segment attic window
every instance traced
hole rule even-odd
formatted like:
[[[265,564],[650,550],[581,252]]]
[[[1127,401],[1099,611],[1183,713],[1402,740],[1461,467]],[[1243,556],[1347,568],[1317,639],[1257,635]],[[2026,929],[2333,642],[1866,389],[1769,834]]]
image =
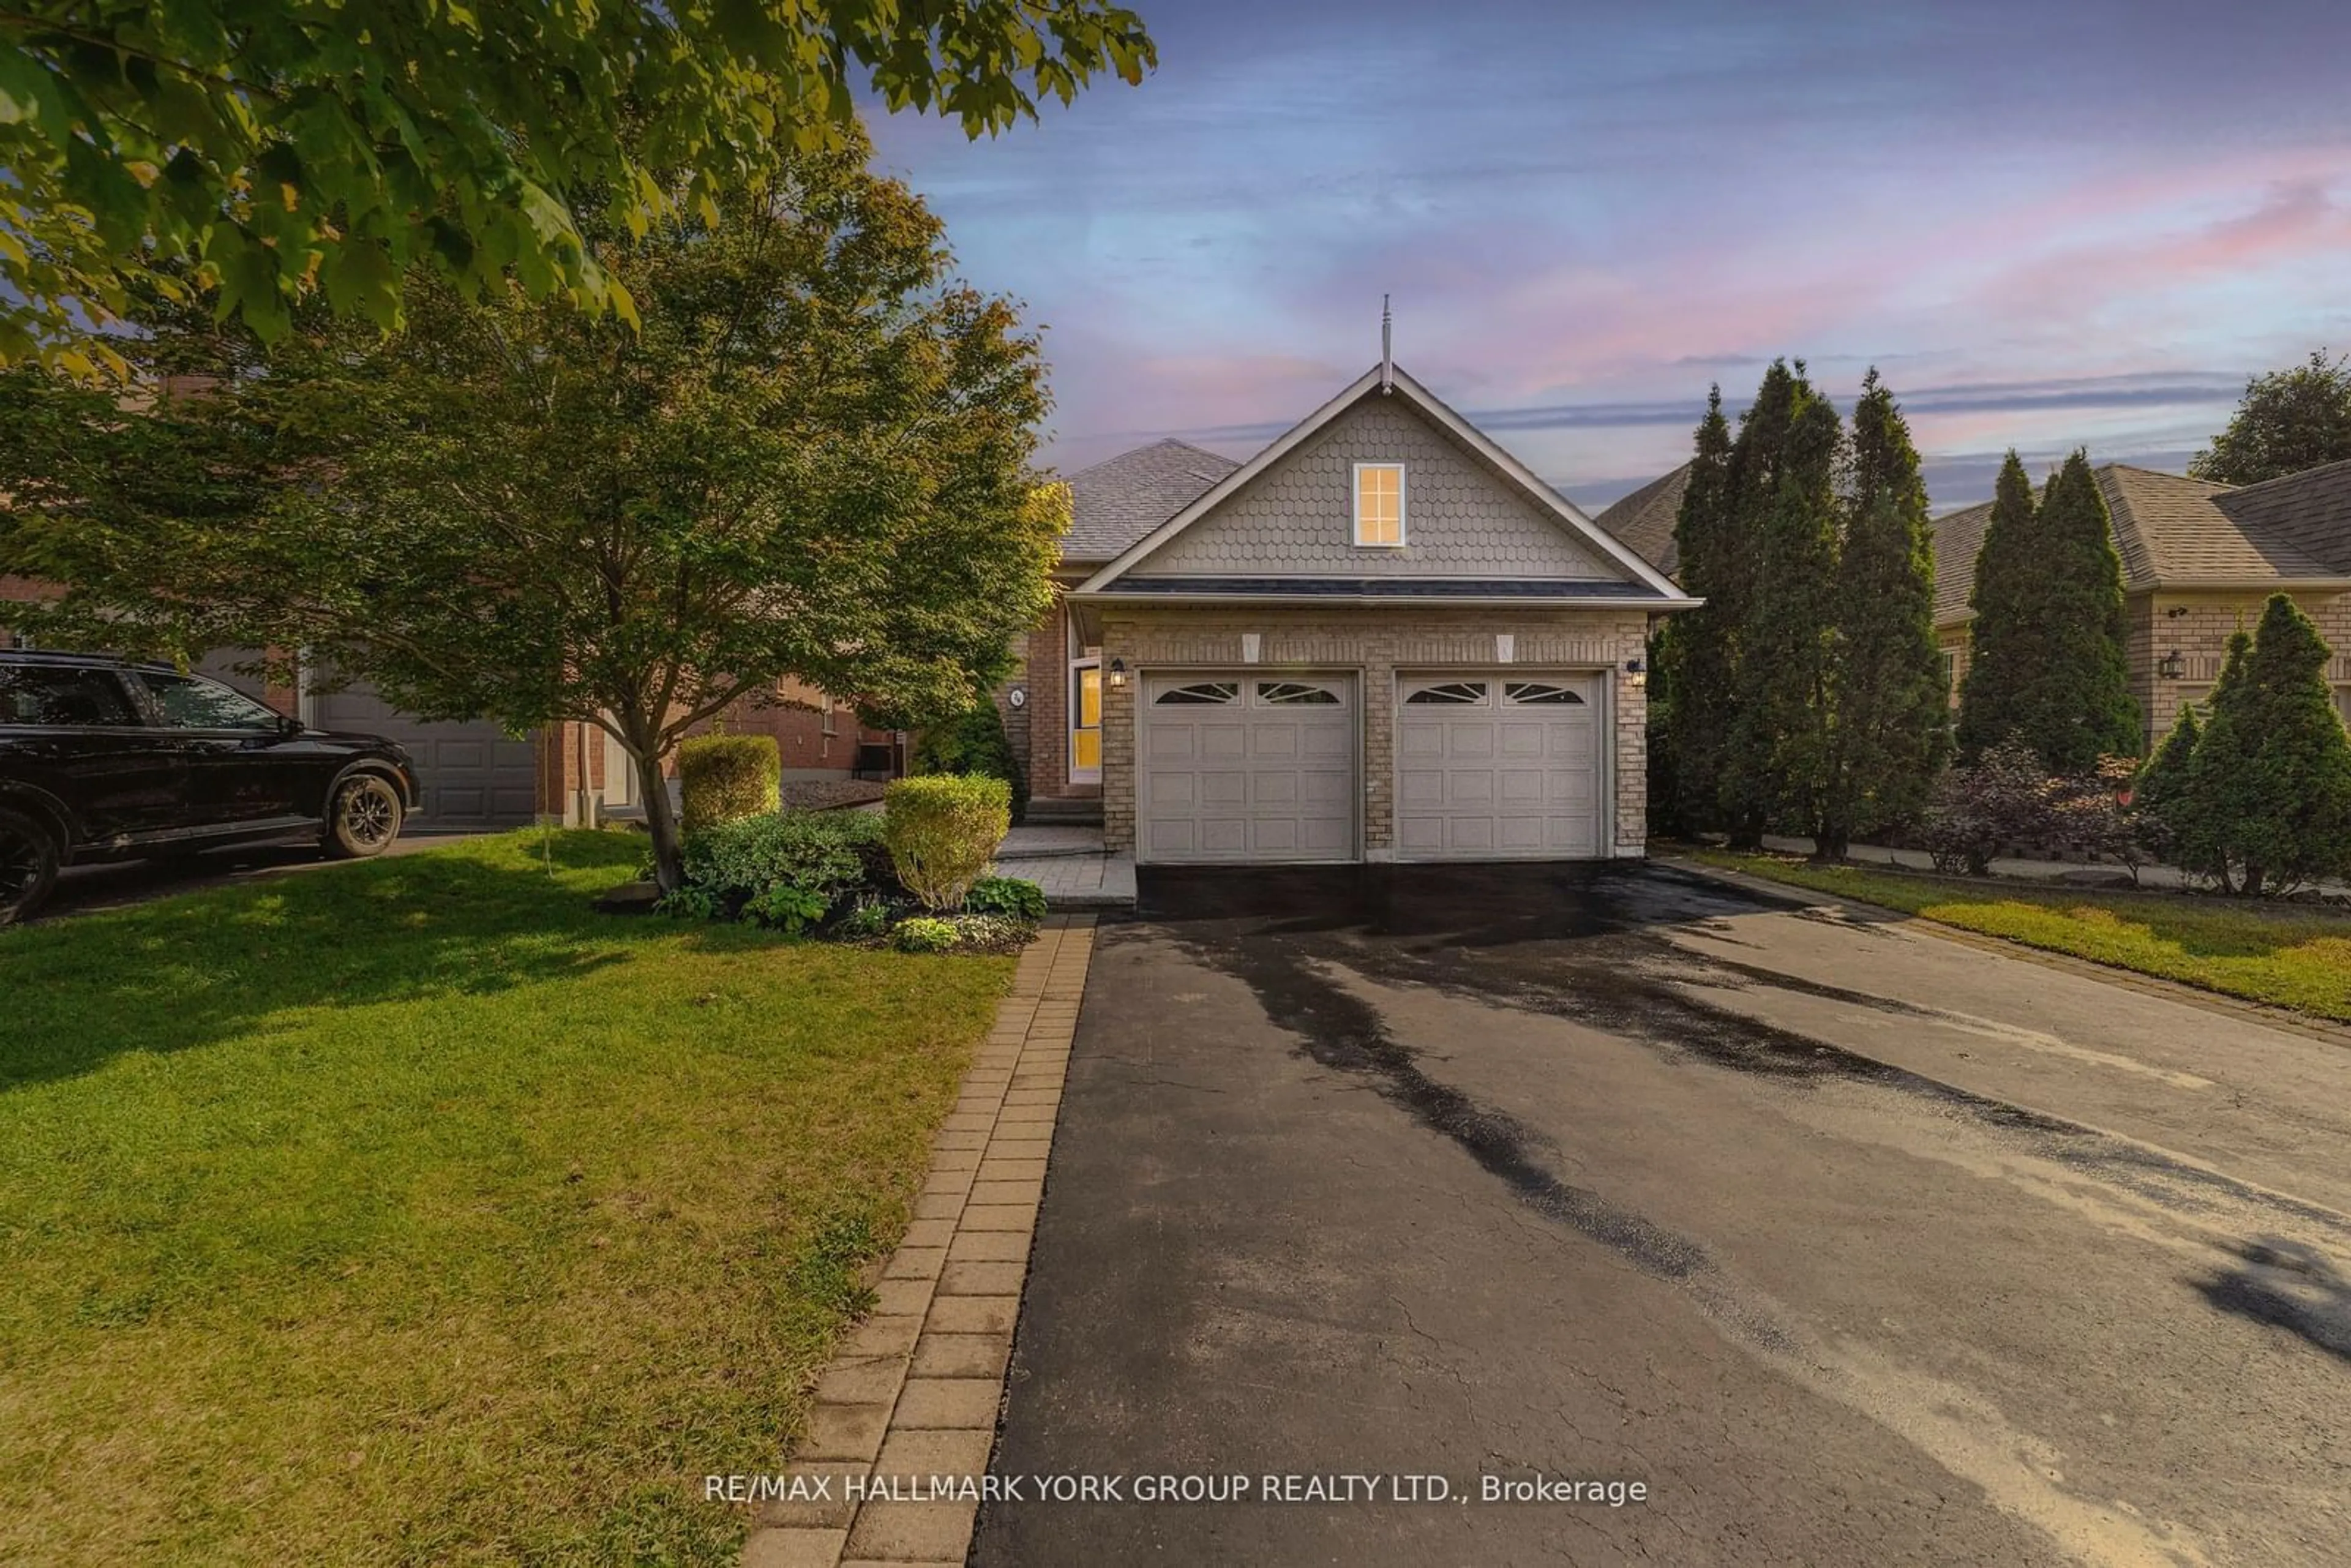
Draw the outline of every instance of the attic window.
[[[1355,546],[1366,548],[1398,548],[1405,544],[1405,468],[1401,463],[1356,463],[1353,467],[1353,539]]]

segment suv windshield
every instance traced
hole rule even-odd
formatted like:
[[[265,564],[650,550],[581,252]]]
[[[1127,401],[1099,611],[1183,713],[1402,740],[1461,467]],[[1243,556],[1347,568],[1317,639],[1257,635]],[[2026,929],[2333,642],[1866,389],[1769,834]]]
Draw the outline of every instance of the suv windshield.
[[[111,670],[86,666],[0,664],[0,725],[91,727],[132,727],[139,723],[123,686]]]
[[[205,678],[141,672],[141,676],[154,698],[163,725],[170,728],[269,730],[278,727],[279,716],[274,710],[225,685]]]

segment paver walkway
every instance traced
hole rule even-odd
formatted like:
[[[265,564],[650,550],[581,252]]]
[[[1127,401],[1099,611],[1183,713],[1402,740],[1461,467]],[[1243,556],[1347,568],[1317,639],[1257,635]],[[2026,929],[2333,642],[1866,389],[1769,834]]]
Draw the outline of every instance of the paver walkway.
[[[1035,882],[1045,893],[1050,905],[1066,910],[1132,908],[1136,899],[1135,862],[1131,852],[1106,852],[1100,828],[1054,825],[1017,827],[1008,834],[998,852],[995,873]]]
[[[976,1511],[974,1501],[852,1500],[847,1490],[886,1478],[983,1477],[988,1465],[1051,1141],[1094,936],[1092,915],[1053,916],[1021,958],[1012,988],[935,1143],[930,1172],[907,1234],[883,1272],[875,1312],[847,1338],[821,1379],[791,1474],[831,1478],[831,1501],[768,1504],[745,1550],[745,1568],[817,1568],[880,1563],[962,1564],[968,1550]]]

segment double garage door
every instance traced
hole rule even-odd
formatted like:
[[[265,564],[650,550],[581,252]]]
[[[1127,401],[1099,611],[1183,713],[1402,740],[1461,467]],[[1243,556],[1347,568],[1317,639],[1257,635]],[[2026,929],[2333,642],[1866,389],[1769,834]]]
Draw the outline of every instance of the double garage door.
[[[1362,799],[1361,686],[1353,675],[1220,674],[1150,676],[1139,695],[1137,790],[1139,858],[1152,862],[1350,861],[1359,856],[1356,802]],[[1602,853],[1600,680],[1596,675],[1486,672],[1405,675],[1394,689],[1395,844],[1404,860],[1565,859]]]

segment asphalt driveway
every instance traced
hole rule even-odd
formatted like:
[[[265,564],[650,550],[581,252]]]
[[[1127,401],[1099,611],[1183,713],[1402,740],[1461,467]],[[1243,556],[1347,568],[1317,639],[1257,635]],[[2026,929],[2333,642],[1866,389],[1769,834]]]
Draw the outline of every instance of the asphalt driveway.
[[[974,1562],[993,1565],[1142,1563],[2342,1563],[2351,1516],[2351,1047],[1886,925],[1768,903],[1660,867],[1598,866],[1145,874],[1142,918],[1102,929],[1077,1033],[1019,1333],[997,1474],[1248,1476],[1245,1503],[993,1503],[983,1509]],[[1442,1477],[1446,1501],[1396,1500],[1394,1480],[1324,1482],[1358,1501],[1261,1501],[1265,1477]],[[1485,1476],[1604,1483],[1598,1500],[1484,1501]],[[1609,1481],[1643,1484],[1646,1500],[1609,1502]]]

